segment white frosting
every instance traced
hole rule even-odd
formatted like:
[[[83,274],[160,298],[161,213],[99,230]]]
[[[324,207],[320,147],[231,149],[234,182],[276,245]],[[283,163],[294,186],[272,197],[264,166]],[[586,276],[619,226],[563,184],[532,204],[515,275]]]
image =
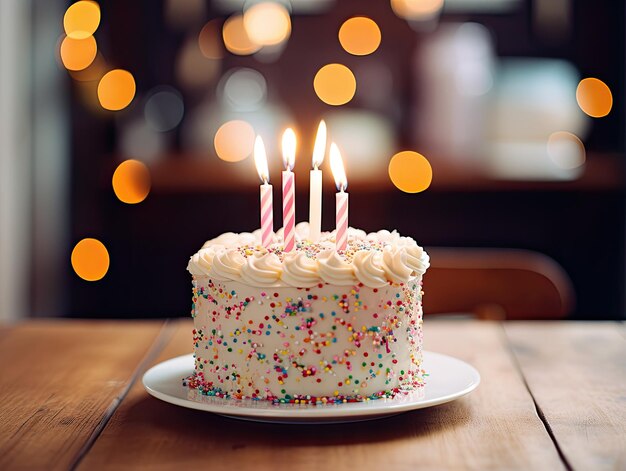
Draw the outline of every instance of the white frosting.
[[[241,279],[241,274],[242,268],[246,263],[246,259],[237,249],[225,249],[216,253],[213,259],[213,263],[211,267],[210,276],[216,279],[224,281],[227,280],[231,280],[236,281]]]
[[[216,251],[221,250],[220,246],[217,245],[211,246],[204,247],[198,252],[191,257],[188,266],[188,271],[194,275],[199,276],[211,274],[211,268]]]
[[[427,253],[411,239],[409,240],[413,242],[412,244],[407,243],[404,247],[407,256],[406,261],[407,266],[413,269],[415,275],[423,275],[430,265],[429,262],[429,257]]]
[[[340,286],[355,284],[354,270],[352,265],[347,263],[334,249],[329,249],[320,255],[318,263],[318,273],[321,280],[327,283]]]
[[[285,255],[283,262],[283,269],[281,279],[286,285],[301,287],[312,287],[319,283],[318,268],[318,262],[312,258],[308,257],[304,252],[293,252]]]
[[[382,255],[381,252],[374,250],[360,250],[354,255],[353,262],[354,272],[357,279],[365,285],[373,288],[377,287],[381,287],[387,284],[388,282],[385,271],[382,267],[381,259]]]
[[[415,272],[412,266],[408,266],[408,258],[407,251],[400,247],[384,246],[382,258],[382,265],[385,272],[393,282],[407,282],[411,276],[415,276]]]
[[[422,276],[429,266],[429,256],[412,238],[400,236],[396,231],[383,230],[368,234],[361,230],[348,228],[348,249],[344,252],[337,252],[335,248],[335,232],[323,232],[318,243],[312,244],[307,240],[309,229],[307,223],[299,223],[296,227],[297,248],[292,253],[283,253],[283,232],[282,228],[275,233],[271,244],[266,249],[260,246],[260,230],[249,233],[225,233],[205,243],[200,251],[191,257],[187,269],[193,276],[208,276],[221,281],[241,281],[250,285],[264,287],[276,286],[311,287],[321,282],[342,286],[358,283],[374,288],[381,287],[389,283],[407,283],[411,278]]]
[[[247,262],[241,268],[241,280],[246,283],[252,286],[274,286],[278,281],[282,273],[282,264],[279,258],[276,254],[269,252],[261,253],[256,251],[252,256],[247,258]]]

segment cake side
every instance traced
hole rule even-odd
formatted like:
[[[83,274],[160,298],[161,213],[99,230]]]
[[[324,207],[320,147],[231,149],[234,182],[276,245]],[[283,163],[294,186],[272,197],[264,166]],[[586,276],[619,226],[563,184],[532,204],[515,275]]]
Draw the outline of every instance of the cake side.
[[[322,283],[312,288],[277,287],[269,289],[248,286],[240,282],[215,282],[206,276],[194,279],[193,313],[194,317],[194,344],[196,375],[189,380],[189,385],[205,394],[241,398],[269,399],[279,402],[329,402],[360,401],[382,397],[392,397],[400,391],[414,390],[422,385],[421,363],[422,321],[420,276],[406,283],[376,288],[359,285],[341,287]]]

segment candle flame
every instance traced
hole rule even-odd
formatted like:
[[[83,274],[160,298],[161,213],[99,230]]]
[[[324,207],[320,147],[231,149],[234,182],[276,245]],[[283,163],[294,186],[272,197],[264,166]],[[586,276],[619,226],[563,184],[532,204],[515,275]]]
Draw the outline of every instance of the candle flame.
[[[331,168],[335,181],[338,191],[345,191],[347,187],[347,179],[341,155],[337,145],[333,142],[330,147],[330,162]]]
[[[265,148],[263,141],[261,137],[257,135],[254,146],[254,160],[256,168],[260,178],[266,185],[269,181],[269,173],[267,160]]]
[[[312,165],[316,169],[321,165],[324,159],[326,148],[327,134],[327,130],[325,121],[321,120],[319,124],[313,151]]]
[[[282,146],[283,162],[286,170],[292,170],[294,166],[295,162],[296,146],[296,138],[295,133],[292,128],[288,128],[283,132],[282,142]]]

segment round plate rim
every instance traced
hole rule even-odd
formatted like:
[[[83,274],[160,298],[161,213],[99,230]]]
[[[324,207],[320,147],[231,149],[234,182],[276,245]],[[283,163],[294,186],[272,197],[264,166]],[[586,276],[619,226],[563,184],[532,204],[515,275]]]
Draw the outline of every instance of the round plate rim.
[[[265,409],[241,406],[241,402],[237,405],[213,404],[185,399],[160,391],[151,386],[151,377],[179,362],[184,362],[186,358],[193,358],[192,353],[175,357],[161,362],[148,369],[143,375],[142,380],[143,386],[149,394],[158,399],[182,407],[209,412],[231,417],[274,421],[318,419],[325,420],[339,419],[352,420],[362,417],[368,417],[375,418],[443,404],[457,399],[470,393],[477,388],[481,380],[479,372],[471,365],[464,361],[449,355],[424,350],[424,357],[439,357],[439,360],[456,363],[465,369],[472,380],[465,388],[430,399],[418,398],[414,400],[397,401],[396,399],[380,399],[373,401],[332,405],[304,408],[294,405],[293,409],[289,409],[290,404],[283,404]]]

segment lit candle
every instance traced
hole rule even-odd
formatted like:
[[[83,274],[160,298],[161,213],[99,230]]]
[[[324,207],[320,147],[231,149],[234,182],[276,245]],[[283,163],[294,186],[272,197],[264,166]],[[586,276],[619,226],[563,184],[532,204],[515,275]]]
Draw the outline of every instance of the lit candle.
[[[348,210],[349,197],[346,191],[347,185],[347,180],[340,152],[335,143],[331,143],[330,150],[330,163],[332,171],[338,191],[336,194],[336,250],[341,251],[345,250],[347,246]]]
[[[262,245],[267,248],[271,244],[273,235],[273,212],[272,187],[269,183],[269,173],[265,149],[261,136],[257,136],[254,145],[254,159],[257,171],[261,180],[263,183],[260,187],[261,223]]]
[[[282,139],[282,145],[283,161],[285,169],[282,173],[283,220],[284,251],[289,252],[293,250],[295,245],[295,183],[293,169],[295,163],[296,143],[296,137],[294,132],[291,128],[287,128],[284,133]]]
[[[310,196],[309,229],[309,238],[312,242],[316,242],[320,239],[321,229],[322,193],[322,172],[318,168],[322,163],[325,155],[327,134],[326,125],[323,119],[319,124],[318,130],[314,146],[312,162],[313,168],[310,172]]]

